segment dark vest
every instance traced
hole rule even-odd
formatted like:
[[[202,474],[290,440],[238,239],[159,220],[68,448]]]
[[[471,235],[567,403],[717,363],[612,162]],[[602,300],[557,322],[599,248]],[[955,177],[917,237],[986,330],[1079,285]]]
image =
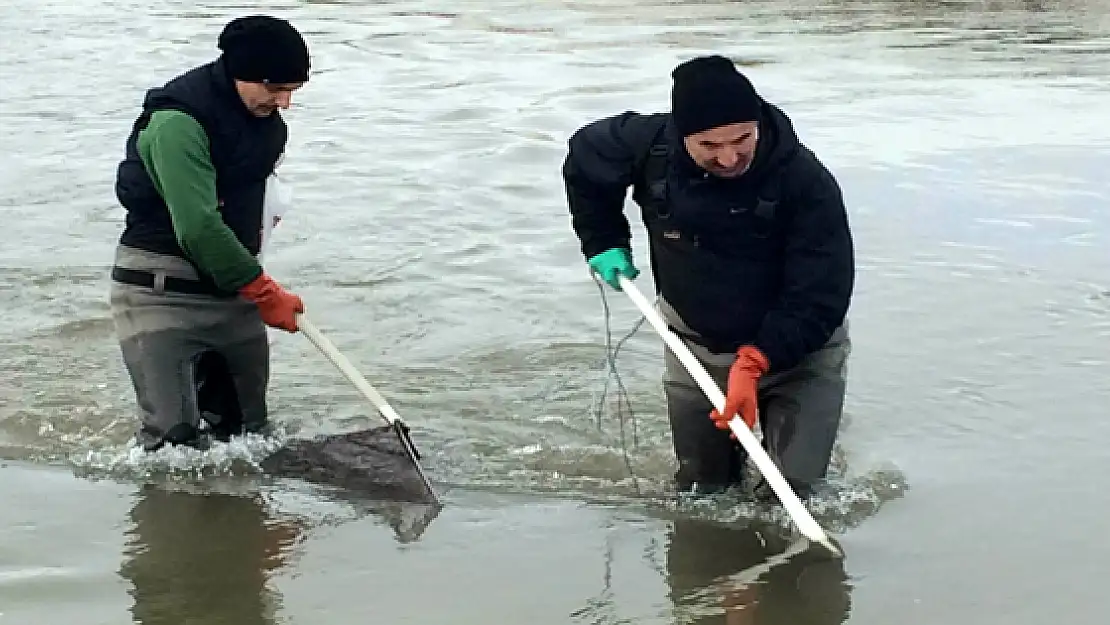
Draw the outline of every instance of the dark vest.
[[[767,312],[780,296],[789,207],[780,203],[781,172],[774,172],[755,188],[730,187],[708,178],[700,180],[675,172],[672,151],[678,149],[667,136],[668,127],[665,122],[640,150],[635,167],[632,198],[639,206],[649,238],[651,266],[657,291],[699,336],[696,341],[716,352],[729,352],[754,339]]]
[[[167,207],[146,171],[137,151],[137,137],[155,110],[174,109],[187,113],[203,127],[209,140],[211,157],[216,174],[216,191],[222,218],[243,245],[254,255],[259,253],[266,179],[273,171],[287,143],[287,127],[278,112],[263,119],[252,115],[244,105],[221,61],[217,60],[186,72],[161,87],[149,90],[146,94],[141,112],[126,143],[126,156],[117,169],[116,196],[127,212],[120,243],[149,251],[186,258],[177,241]]]

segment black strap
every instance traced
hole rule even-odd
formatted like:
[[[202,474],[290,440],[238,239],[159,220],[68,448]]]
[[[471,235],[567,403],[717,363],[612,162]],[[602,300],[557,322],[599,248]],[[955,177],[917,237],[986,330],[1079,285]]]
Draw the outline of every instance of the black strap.
[[[658,213],[662,218],[670,214],[668,199],[667,178],[667,171],[669,156],[669,147],[665,141],[651,145],[643,166],[643,173],[645,188]]]
[[[669,156],[669,148],[665,133],[666,119],[660,119],[659,124],[643,137],[642,142],[636,149],[636,155],[634,163],[633,180],[634,184],[640,187],[646,194],[648,201],[655,205],[657,210],[666,211],[666,175]]]
[[[171,276],[164,276],[163,290],[186,294],[219,296],[226,297],[232,297],[236,294],[221,290],[210,283]],[[156,275],[152,272],[113,266],[110,277],[115,281],[132,285],[154,289],[156,285]]]

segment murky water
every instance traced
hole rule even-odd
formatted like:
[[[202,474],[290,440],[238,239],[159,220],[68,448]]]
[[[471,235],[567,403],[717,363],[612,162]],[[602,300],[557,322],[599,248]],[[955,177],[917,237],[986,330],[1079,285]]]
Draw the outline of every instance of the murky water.
[[[204,454],[169,453],[142,459],[128,451],[133,401],[108,318],[106,272],[123,216],[112,195],[114,169],[144,89],[212,56],[216,34],[242,3],[12,0],[0,6],[0,195],[6,239],[0,250],[0,460],[0,624],[205,623],[493,623],[1104,623],[1108,547],[1104,537],[1110,401],[1109,185],[1110,2],[730,2],[531,1],[279,2],[268,8],[295,21],[310,40],[317,70],[288,115],[293,137],[283,169],[298,203],[277,231],[268,268],[306,299],[311,316],[407,419],[448,504],[433,520],[419,510],[377,509],[300,483],[262,479],[251,467],[267,443],[236,444]],[[672,460],[660,389],[662,343],[645,326],[622,348],[619,368],[637,418],[625,424],[629,473],[612,388],[605,399],[603,307],[570,231],[559,172],[566,136],[585,121],[627,109],[664,110],[671,66],[707,50],[727,53],[747,66],[759,90],[785,108],[804,139],[838,175],[850,207],[859,260],[848,415],[834,487],[813,507],[848,552],[845,562],[813,561],[777,537],[784,520],[752,507],[674,508],[664,495]],[[274,334],[273,410],[288,437],[376,425],[374,412],[304,337]],[[614,332],[624,334],[638,319],[631,302],[610,293]],[[637,225],[636,256],[646,266],[645,241]]]

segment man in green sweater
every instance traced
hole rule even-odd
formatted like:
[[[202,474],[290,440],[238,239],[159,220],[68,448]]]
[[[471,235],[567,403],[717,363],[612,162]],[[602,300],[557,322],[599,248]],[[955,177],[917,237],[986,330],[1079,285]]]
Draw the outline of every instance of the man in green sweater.
[[[288,22],[264,15],[233,19],[219,36],[220,57],[148,91],[126,145],[126,154],[117,171],[116,194],[126,211],[126,224],[116,249],[109,300],[125,364],[131,377],[142,417],[136,439],[148,452],[172,443],[204,448],[212,437],[222,440],[244,432],[264,432],[268,424],[266,398],[269,373],[269,344],[265,326],[297,332],[296,314],[305,310],[299,297],[285,290],[265,272],[257,258],[261,248],[266,184],[285,150],[288,130],[278,110],[289,107],[291,94],[308,80],[309,54],[303,38]]]

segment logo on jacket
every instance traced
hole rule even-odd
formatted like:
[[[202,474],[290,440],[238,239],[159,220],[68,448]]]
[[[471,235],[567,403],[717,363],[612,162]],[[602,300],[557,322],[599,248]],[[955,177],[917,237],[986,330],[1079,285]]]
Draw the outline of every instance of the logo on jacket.
[[[679,240],[681,237],[681,232],[678,230],[668,230],[663,232],[662,236],[666,239],[673,240]]]

